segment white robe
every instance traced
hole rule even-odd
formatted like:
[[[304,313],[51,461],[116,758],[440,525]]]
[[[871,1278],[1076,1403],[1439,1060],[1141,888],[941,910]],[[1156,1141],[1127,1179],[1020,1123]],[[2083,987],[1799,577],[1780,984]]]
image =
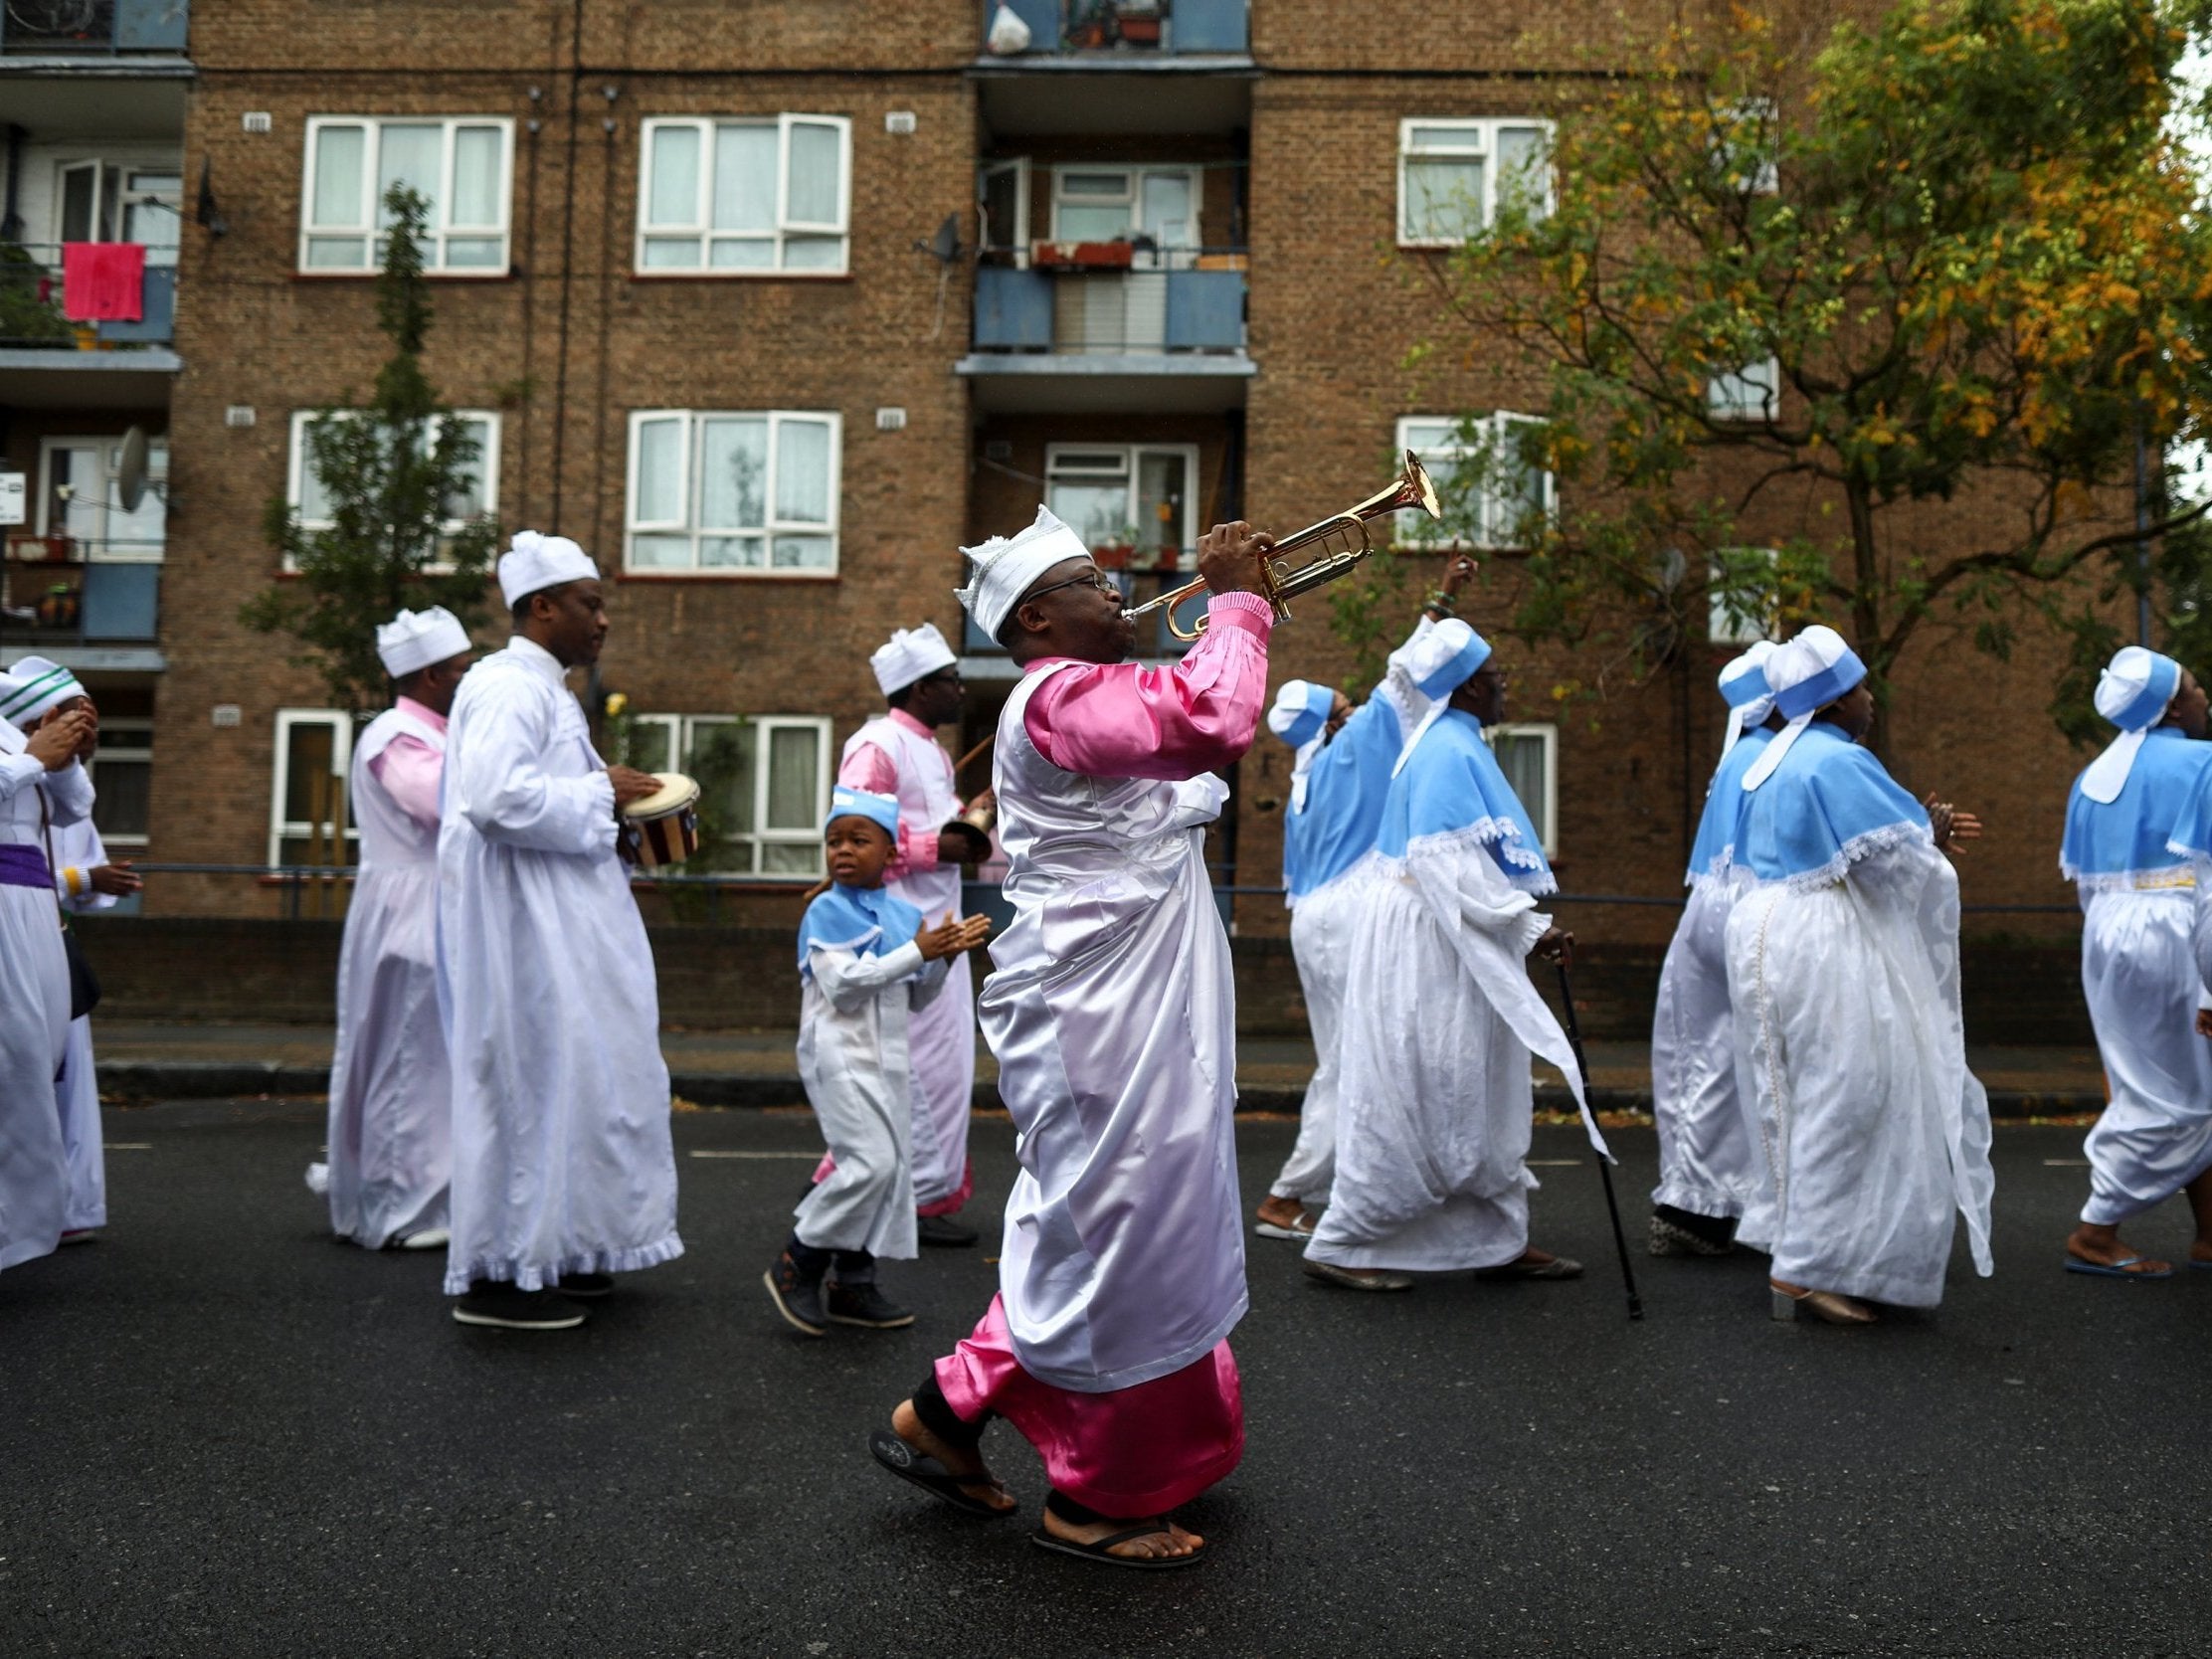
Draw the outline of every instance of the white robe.
[[[834,1162],[833,1173],[814,1187],[795,1212],[795,1231],[802,1242],[817,1248],[866,1251],[877,1257],[912,1259],[917,1253],[917,1223],[909,1136],[917,1117],[908,1037],[912,1014],[934,1003],[947,982],[946,959],[926,962],[912,941],[883,956],[865,955],[818,943],[809,950],[797,1053],[801,1076]]]
[[[991,946],[995,967],[978,1005],[984,1030],[1001,1065],[1001,1091],[1017,1130],[1020,1171],[1008,1202],[1001,1274],[1004,1311],[1019,1365],[1034,1379],[1071,1392],[1110,1392],[1171,1375],[1204,1357],[1224,1339],[1248,1306],[1234,1144],[1234,987],[1227,940],[1203,864],[1203,826],[1217,819],[1227,786],[1209,773],[1178,783],[1088,776],[1060,770],[1038,752],[1023,723],[1029,698],[1048,677],[1078,664],[1058,663],[1028,673],[1006,702],[998,732],[994,769],[1015,920]]]
[[[1938,1305],[1956,1216],[1964,1215],[1977,1270],[1989,1274],[1990,1127],[1985,1091],[1965,1066],[1958,974],[1956,874],[1923,829],[1898,826],[1852,845],[1841,877],[1828,870],[1761,884],[1738,902],[1728,926],[1729,985],[1742,1044],[1751,1057],[1757,1119],[1776,1197],[1770,1271],[1785,1282],[1904,1307]]]
[[[450,714],[439,856],[439,984],[454,1076],[452,1229],[446,1288],[457,1295],[481,1278],[537,1289],[571,1274],[636,1270],[679,1256],[667,1073],[658,1048],[656,984],[650,948],[617,850],[612,787],[557,658],[519,634],[465,676]]]
[[[1360,882],[1356,872],[1348,872],[1325,886],[1297,899],[1292,913],[1291,944],[1317,1061],[1301,1102],[1299,1131],[1292,1153],[1271,1186],[1270,1193],[1319,1209],[1330,1201],[1334,1179],[1342,1063],[1340,1033],[1349,963],[1360,914]]]
[[[976,1069],[976,1024],[973,969],[965,952],[949,961],[940,995],[914,1012],[908,1033],[913,1078],[911,1150],[915,1198],[921,1206],[939,1205],[958,1195],[965,1184]],[[935,739],[922,736],[886,715],[866,722],[844,745],[844,760],[863,743],[879,747],[896,765],[901,826],[906,831],[933,834],[961,811],[951,757]],[[962,866],[955,863],[911,871],[888,884],[890,893],[921,910],[925,925],[935,925],[949,911],[959,914],[962,895]]]
[[[1403,860],[1372,855],[1358,875],[1358,922],[1348,968],[1341,1040],[1343,1059],[1335,1188],[1307,1255],[1345,1268],[1437,1271],[1502,1265],[1528,1247],[1528,1192],[1539,1186],[1525,1164],[1533,1127],[1532,1052],[1558,1067],[1580,1099],[1579,1073],[1564,1033],[1529,978],[1526,956],[1551,923],[1530,894],[1509,882],[1482,840],[1464,833],[1426,835],[1409,843]]]
[[[1739,1067],[1746,1062],[1738,1049],[1728,984],[1727,925],[1738,898],[1751,885],[1748,869],[1734,865],[1726,872],[1697,878],[1663,962],[1654,1010],[1652,1060],[1661,1178],[1652,1201],[1710,1217],[1738,1217],[1737,1240],[1762,1248],[1770,1239],[1772,1202],[1746,1089],[1740,1087]]]
[[[373,720],[354,746],[350,797],[361,837],[359,873],[345,925],[337,982],[337,1032],[329,1089],[327,1190],[333,1232],[374,1250],[397,1238],[448,1224],[451,1163],[452,1078],[438,1005],[436,937],[439,825],[415,820],[379,781],[372,765],[395,738],[405,735],[442,755],[446,732],[403,709],[394,707]]]
[[[71,1020],[65,1061],[57,1083],[68,1180],[63,1225],[65,1231],[95,1229],[106,1225],[102,1128],[90,1014]],[[68,893],[67,870],[77,868],[82,882],[91,870],[108,862],[106,851],[90,818],[53,830],[56,888],[64,907],[76,915],[113,908],[118,898],[85,887],[74,897]]]
[[[0,1270],[52,1252],[65,1226],[69,1174],[56,1080],[67,1054],[69,1031],[69,977],[55,894],[43,879],[38,886],[0,884]],[[51,774],[25,752],[27,737],[10,724],[0,721],[0,843],[45,850],[44,819],[62,827],[83,821],[91,812],[92,787],[78,762]]]
[[[2091,1171],[2091,1193],[2080,1217],[2087,1223],[2117,1225],[2164,1201],[2212,1165],[2212,1042],[2193,1029],[2201,985],[2195,937],[2203,889],[2173,886],[2084,891],[2083,984],[2112,1097],[2084,1144]]]

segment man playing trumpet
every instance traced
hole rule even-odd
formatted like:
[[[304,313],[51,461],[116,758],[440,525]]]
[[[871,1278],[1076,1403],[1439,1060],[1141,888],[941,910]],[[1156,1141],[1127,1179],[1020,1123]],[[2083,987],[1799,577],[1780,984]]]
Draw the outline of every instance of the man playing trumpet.
[[[870,1440],[877,1461],[961,1509],[1001,1517],[1016,1507],[979,1453],[990,1417],[1004,1415],[1040,1451],[1052,1488],[1036,1544],[1110,1566],[1159,1568],[1195,1563],[1205,1543],[1167,1516],[1233,1470],[1243,1448],[1239,1379],[1225,1340],[1247,1306],[1233,1137],[1234,998],[1228,945],[1203,866],[1203,828],[1217,817],[1227,787],[1213,775],[1250,747],[1265,701],[1271,607],[1262,596],[1258,558],[1273,542],[1241,522],[1217,526],[1200,541],[1199,568],[1211,593],[1205,637],[1171,670],[1128,664],[1137,630],[1077,536],[1044,509],[1030,530],[975,548],[963,605],[1024,670],[1000,719],[994,772],[1014,921],[997,942],[980,1012],[1019,1140],[1020,1173],[1009,1201],[1001,1290],[975,1331],[937,1365]]]

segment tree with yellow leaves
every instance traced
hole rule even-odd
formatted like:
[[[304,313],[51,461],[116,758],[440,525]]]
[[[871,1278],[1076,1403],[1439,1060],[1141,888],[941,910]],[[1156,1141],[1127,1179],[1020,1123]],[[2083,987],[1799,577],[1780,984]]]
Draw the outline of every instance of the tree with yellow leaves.
[[[2135,480],[2163,444],[2202,437],[2212,421],[2212,241],[2177,129],[2196,114],[2175,67],[2207,0],[1908,0],[1870,26],[1839,25],[1816,54],[1789,51],[1762,18],[1740,9],[1720,34],[1678,26],[1647,74],[1557,110],[1549,164],[1510,182],[1489,225],[1431,271],[1451,323],[1425,351],[1521,363],[1547,390],[1536,421],[1467,420],[1447,528],[1527,551],[1515,629],[1643,661],[1721,615],[1765,625],[1827,617],[1852,636],[1879,681],[1918,630],[1938,616],[1965,621],[1982,648],[2002,655],[2027,617],[2056,621],[2137,543]],[[2152,537],[2203,509],[2152,506]],[[1555,475],[1557,492],[1525,487],[1539,469]]]

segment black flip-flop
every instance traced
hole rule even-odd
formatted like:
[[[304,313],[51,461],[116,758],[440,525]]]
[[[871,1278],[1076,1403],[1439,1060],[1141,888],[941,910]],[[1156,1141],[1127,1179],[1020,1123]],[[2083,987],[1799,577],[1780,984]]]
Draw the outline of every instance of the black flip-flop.
[[[1007,1518],[1017,1512],[1018,1505],[1000,1510],[963,1491],[963,1482],[935,1459],[917,1451],[889,1430],[879,1429],[870,1432],[869,1449],[872,1457],[880,1466],[963,1512],[993,1519]],[[966,1484],[978,1484],[973,1476]]]
[[[1202,1560],[1211,1546],[1203,1545],[1187,1555],[1160,1557],[1138,1557],[1118,1556],[1110,1553],[1113,1546],[1168,1531],[1168,1521],[1156,1518],[1090,1543],[1083,1543],[1058,1537],[1041,1527],[1030,1535],[1030,1542],[1040,1548],[1115,1567],[1155,1570],[1188,1567]]]

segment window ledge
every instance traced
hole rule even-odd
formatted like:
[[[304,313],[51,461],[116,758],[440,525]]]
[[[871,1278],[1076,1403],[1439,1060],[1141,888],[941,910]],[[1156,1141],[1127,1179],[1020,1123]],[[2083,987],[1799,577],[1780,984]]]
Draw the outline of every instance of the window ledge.
[[[522,274],[519,267],[511,266],[495,271],[467,272],[425,271],[422,275],[426,280],[434,282],[483,283],[518,279]],[[312,284],[357,282],[373,283],[382,277],[378,270],[343,271],[294,269],[291,275],[293,281]]]
[[[842,574],[837,571],[750,571],[746,570],[702,571],[635,570],[626,567],[621,574],[621,580],[653,583],[703,582],[708,583],[747,582],[785,582],[816,584],[840,580]]]
[[[647,270],[634,268],[630,277],[632,281],[657,283],[694,283],[728,281],[791,281],[811,283],[846,282],[855,279],[849,269],[842,271],[762,271],[755,270],[700,271],[657,269]]]

